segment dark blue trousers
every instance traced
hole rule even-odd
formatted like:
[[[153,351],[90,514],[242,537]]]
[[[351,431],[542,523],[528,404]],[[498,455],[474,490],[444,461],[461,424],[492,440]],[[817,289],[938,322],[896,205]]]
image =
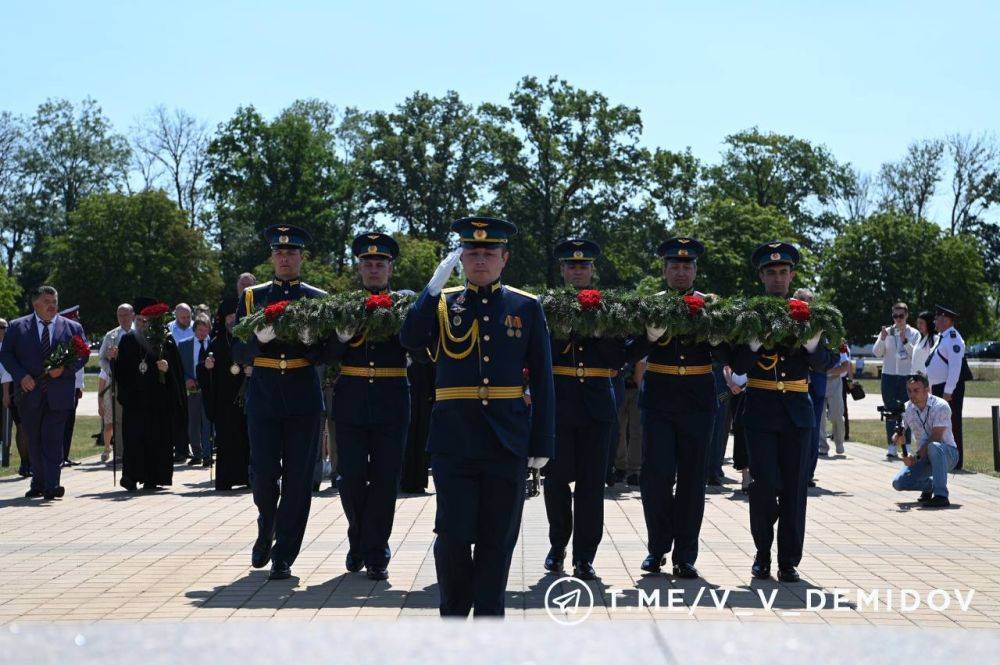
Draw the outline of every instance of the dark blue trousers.
[[[584,419],[559,418],[556,429],[556,453],[545,469],[544,498],[549,527],[549,538],[552,549],[565,549],[572,534],[573,542],[572,561],[593,562],[603,533],[604,482],[606,477],[612,423]],[[570,483],[575,481],[575,489],[570,491]]]
[[[811,456],[812,428],[799,428],[789,424],[784,427],[765,430],[746,426],[746,436],[752,480],[748,493],[751,530],[759,559],[770,562],[775,523],[778,527],[778,567],[791,567],[798,566],[802,556],[804,542],[808,473]]]
[[[525,494],[526,460],[503,450],[502,456],[486,458],[472,458],[454,455],[434,454],[431,461],[437,504],[434,552],[440,595],[440,615],[445,616],[467,617],[471,609],[475,616],[504,616],[504,597],[512,555],[518,537]]]
[[[313,414],[278,417],[258,415],[251,412],[247,414],[251,453],[253,498],[259,512],[258,527],[260,535],[273,534],[275,539],[271,559],[292,565],[299,552],[304,535],[310,509],[313,471],[316,456],[322,413],[317,411]]]
[[[21,421],[20,427],[25,428],[28,439],[29,457],[31,465],[32,475],[30,486],[32,490],[45,491],[52,491],[60,485],[61,465],[64,458],[63,449],[66,422],[72,412],[71,410],[51,410],[43,398],[38,408],[23,402],[19,409]]]
[[[401,422],[373,425],[358,425],[340,422],[336,423],[336,437],[338,468],[338,488],[343,508],[348,521],[348,536],[351,554],[364,561],[369,568],[381,569],[386,567],[391,556],[388,541],[391,533],[408,427],[408,418]]]
[[[670,414],[644,408],[642,412],[643,440],[640,488],[648,536],[648,549],[651,554],[660,555],[672,551],[672,562],[694,564],[698,554],[698,540],[704,512],[707,457],[713,431],[714,411]]]

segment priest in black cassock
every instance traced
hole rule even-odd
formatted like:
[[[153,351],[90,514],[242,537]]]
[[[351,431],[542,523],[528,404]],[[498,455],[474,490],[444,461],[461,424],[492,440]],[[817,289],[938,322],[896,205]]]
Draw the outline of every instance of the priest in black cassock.
[[[249,442],[245,412],[238,395],[245,380],[245,368],[233,360],[232,351],[233,336],[232,331],[235,322],[237,298],[226,298],[219,306],[208,357],[198,368],[198,382],[203,390],[205,411],[215,427],[216,471],[215,490],[229,490],[236,486],[249,486]]]
[[[148,336],[148,326],[164,324],[161,319],[151,319],[139,313],[147,307],[158,303],[151,298],[137,298],[134,305],[136,313],[135,329],[122,337],[114,370],[118,383],[118,397],[123,409],[123,469],[120,485],[133,493],[140,482],[147,491],[172,483],[174,445],[187,442],[186,390],[181,360],[175,341],[168,333],[163,345],[163,360],[160,359]]]

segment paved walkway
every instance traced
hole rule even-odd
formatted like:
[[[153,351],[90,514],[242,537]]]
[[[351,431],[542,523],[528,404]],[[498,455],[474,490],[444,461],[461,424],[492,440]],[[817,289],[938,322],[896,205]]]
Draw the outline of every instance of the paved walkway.
[[[373,583],[360,574],[345,574],[346,524],[336,492],[327,488],[314,500],[303,552],[293,568],[296,578],[275,583],[248,567],[256,513],[249,492],[218,494],[210,488],[208,470],[178,467],[173,488],[154,494],[130,495],[112,485],[111,472],[93,461],[65,473],[66,498],[46,503],[21,498],[27,483],[17,478],[0,479],[0,623],[21,629],[30,622],[165,621],[268,619],[436,619],[438,597],[432,551],[433,495],[403,496],[398,500],[389,582]],[[898,465],[880,460],[881,450],[849,443],[846,455],[819,462],[820,487],[810,497],[803,584],[751,583],[749,569],[754,547],[748,529],[747,502],[729,486],[708,496],[698,566],[705,580],[687,581],[641,574],[646,537],[638,491],[622,485],[606,493],[606,532],[595,564],[602,580],[589,586],[597,604],[587,622],[660,619],[692,622],[759,622],[941,627],[1000,628],[1000,479],[964,473],[951,477],[953,509],[936,511],[920,509],[913,494],[896,494],[888,484]],[[555,577],[545,575],[541,565],[548,546],[543,500],[539,496],[528,501],[509,580],[508,619],[548,620],[543,596]],[[906,588],[920,595],[919,608],[901,612],[900,593]],[[834,589],[847,590],[843,609],[832,610]],[[879,591],[879,610],[857,593]],[[658,594],[661,608],[639,607],[640,601]],[[808,606],[822,596],[827,608],[816,612]],[[774,606],[764,610],[761,603],[774,593]],[[892,593],[892,608],[884,607],[886,592]],[[564,581],[553,593],[573,589]],[[669,610],[670,593],[680,605]]]

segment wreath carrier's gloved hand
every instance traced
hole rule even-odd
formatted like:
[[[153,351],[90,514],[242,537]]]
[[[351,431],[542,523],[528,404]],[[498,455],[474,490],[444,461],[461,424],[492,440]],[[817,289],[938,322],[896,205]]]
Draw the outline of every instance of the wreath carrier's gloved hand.
[[[529,468],[534,469],[540,469],[546,465],[549,460],[549,457],[529,457],[527,463]]]
[[[817,348],[824,330],[819,330],[814,336],[807,341],[804,345],[805,350],[810,353],[814,353]]]
[[[338,339],[341,343],[345,343],[352,339],[356,334],[354,330],[342,330],[338,329],[336,332]]]
[[[748,345],[751,351],[755,352],[759,351],[762,345],[759,340],[754,339],[749,342]]]
[[[276,334],[272,325],[268,325],[255,332],[258,341],[262,344],[266,344],[272,341],[276,338]]]
[[[665,327],[661,328],[650,326],[646,326],[647,335],[647,339],[651,342],[657,342],[665,333],[666,329]]]

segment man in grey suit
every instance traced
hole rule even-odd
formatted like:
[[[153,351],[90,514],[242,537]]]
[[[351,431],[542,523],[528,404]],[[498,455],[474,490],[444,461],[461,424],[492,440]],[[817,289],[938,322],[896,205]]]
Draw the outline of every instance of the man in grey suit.
[[[178,344],[178,348],[182,361],[188,397],[188,427],[192,456],[189,465],[196,465],[200,463],[205,467],[211,467],[213,458],[212,435],[212,425],[205,412],[203,402],[203,393],[197,379],[197,368],[204,363],[210,343],[209,334],[212,322],[205,316],[200,314],[193,322],[194,336]]]

